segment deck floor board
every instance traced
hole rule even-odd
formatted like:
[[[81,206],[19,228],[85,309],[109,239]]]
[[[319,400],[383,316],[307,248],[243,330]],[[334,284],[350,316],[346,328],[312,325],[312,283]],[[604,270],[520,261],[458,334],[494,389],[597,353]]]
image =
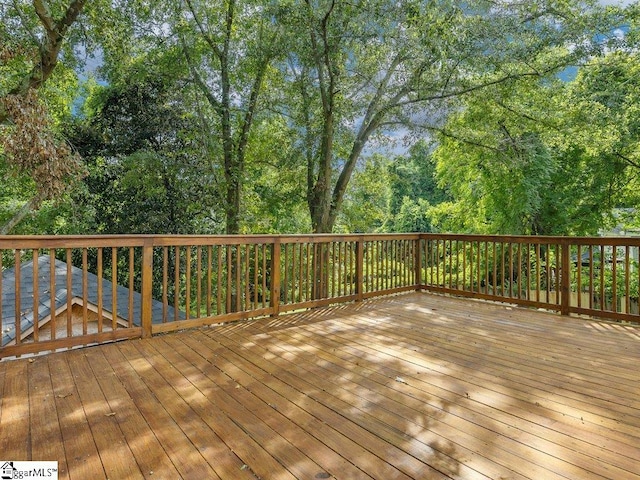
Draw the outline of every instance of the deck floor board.
[[[342,479],[582,479],[640,480],[640,327],[551,314],[540,311],[422,293],[413,293],[256,320],[226,324],[0,363],[0,460],[58,460],[61,479],[206,478],[228,480],[337,478]]]

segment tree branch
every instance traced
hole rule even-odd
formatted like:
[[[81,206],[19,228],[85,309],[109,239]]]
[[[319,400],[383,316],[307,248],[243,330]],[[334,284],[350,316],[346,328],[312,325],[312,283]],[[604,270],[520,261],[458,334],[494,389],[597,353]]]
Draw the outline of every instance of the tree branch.
[[[639,163],[624,155],[619,152],[614,152],[614,155],[619,158],[632,167],[640,169],[640,163]]]
[[[489,150],[498,153],[502,153],[502,150],[499,148],[484,144],[477,141],[468,139],[454,134],[442,128],[431,126],[425,126],[423,128],[436,132],[448,138],[473,146]]]
[[[41,200],[38,195],[36,195],[23,205],[7,222],[0,226],[0,235],[8,235],[13,229],[17,225],[28,215],[37,208]]]
[[[182,35],[180,37],[180,41],[183,53],[194,82],[205,96],[210,104],[218,114],[222,115],[222,106],[220,101],[215,98],[202,78],[197,71]]]
[[[48,35],[54,34],[56,27],[52,18],[51,19],[51,14],[50,9],[48,5],[45,0],[33,0],[34,9],[41,23],[44,27]]]
[[[39,58],[35,60],[31,72],[24,78],[22,82],[11,90],[8,94],[23,95],[30,89],[37,89],[47,80],[57,65],[58,57],[64,38],[69,28],[75,21],[85,5],[86,0],[73,0],[66,10],[64,15],[56,22],[54,22],[49,11],[48,5],[42,0],[34,0],[34,7],[39,19],[45,30],[46,36],[39,49]],[[0,112],[0,121],[6,120],[6,115],[3,119],[3,112]]]
[[[191,0],[184,0],[189,9],[190,13],[192,14],[197,27],[201,34],[216,56],[220,59],[222,58],[222,53],[218,46],[211,37],[206,31],[203,25],[195,11],[195,9],[192,4]]]

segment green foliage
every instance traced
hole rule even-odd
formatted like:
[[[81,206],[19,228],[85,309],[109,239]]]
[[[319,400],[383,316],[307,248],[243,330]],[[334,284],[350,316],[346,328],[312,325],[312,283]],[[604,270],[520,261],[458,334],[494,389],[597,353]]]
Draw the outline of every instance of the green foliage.
[[[304,167],[298,163],[292,145],[291,134],[282,118],[271,117],[263,119],[255,124],[252,141],[247,152],[247,165],[243,195],[242,222],[242,233],[296,233],[310,230],[310,224],[304,201],[305,193],[304,184],[301,180],[305,175]]]
[[[85,181],[88,191],[87,206],[96,212],[94,231],[102,233],[198,233],[212,232],[218,229],[216,206],[210,193],[214,184],[214,172],[208,163],[202,161],[202,149],[198,143],[196,119],[176,106],[172,97],[173,84],[156,77],[145,82],[96,88],[88,102],[92,116],[75,125],[70,135],[75,146],[83,155],[91,172]]]
[[[348,232],[369,233],[378,231],[382,228],[387,214],[386,209],[387,198],[389,193],[388,170],[391,164],[387,158],[379,154],[375,154],[366,160],[363,167],[354,172],[350,187],[345,197],[344,204],[337,222],[335,231]]]
[[[386,174],[389,184],[389,188],[386,218],[382,229],[387,232],[429,232],[434,230],[431,218],[433,207],[449,199],[448,193],[437,184],[435,162],[432,154],[433,146],[424,141],[418,141],[409,151],[407,156],[398,157],[389,165]]]
[[[80,187],[26,221],[22,230],[57,232],[82,228],[89,232],[130,233],[357,231],[422,231],[445,230],[486,233],[587,234],[607,225],[612,208],[636,206],[640,193],[638,6],[600,8],[595,0],[478,1],[470,3],[453,0],[390,2],[383,0],[345,2],[259,1],[200,2],[94,1],[86,5],[67,0],[48,1],[52,19],[60,19],[73,5],[85,10],[64,29],[63,49],[48,48],[45,21],[34,12],[40,2],[15,1],[0,8],[0,97],[25,85],[38,85],[50,114],[51,133],[56,139],[63,124],[90,172]],[[44,184],[27,175],[3,184],[1,215],[6,219]],[[428,130],[434,143],[421,142],[392,162],[377,153],[402,131],[418,137]],[[79,58],[97,52],[102,60],[98,73],[109,86],[100,86],[95,78],[78,86]],[[569,65],[584,64],[573,83],[563,83],[555,77]],[[612,26],[629,25],[626,41],[616,41]],[[60,60],[54,71],[45,60],[47,51]],[[79,115],[72,105],[77,96],[86,99]],[[37,70],[46,73],[47,84],[38,83]]]
[[[74,200],[84,195],[84,189],[82,184],[76,184],[74,188],[55,200],[43,201],[39,208],[31,212],[12,230],[12,234],[83,234],[90,231],[93,217],[91,207],[87,208]],[[4,179],[0,184],[0,225],[11,220],[25,203],[36,195],[37,190],[33,180],[27,176],[17,175],[0,157],[0,176]]]
[[[441,206],[435,222],[444,230],[485,233],[522,234],[595,234],[609,223],[614,207],[636,205],[638,165],[636,159],[638,143],[636,82],[630,80],[637,75],[637,62],[624,60],[626,54],[614,53],[581,69],[576,79],[570,83],[530,81],[509,87],[503,86],[485,90],[482,95],[468,95],[458,112],[450,117],[440,133],[436,155],[440,185],[449,189],[457,205]]]

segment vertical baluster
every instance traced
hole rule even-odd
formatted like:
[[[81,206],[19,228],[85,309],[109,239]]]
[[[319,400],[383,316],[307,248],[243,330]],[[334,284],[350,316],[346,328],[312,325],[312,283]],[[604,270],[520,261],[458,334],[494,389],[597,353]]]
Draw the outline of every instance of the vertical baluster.
[[[16,345],[20,345],[22,342],[22,331],[21,320],[22,316],[21,299],[21,250],[17,249],[15,251],[15,265],[14,269],[15,273],[15,280],[14,278],[15,290],[14,300],[15,310],[14,322],[15,330],[15,341]]]
[[[614,245],[612,248],[612,311],[616,312],[618,311],[617,298],[617,247]]]
[[[383,241],[379,240],[374,241],[375,247],[375,259],[374,263],[375,269],[375,291],[378,292],[383,288],[383,267],[382,260],[383,256],[382,249],[382,242]]]
[[[629,314],[630,312],[630,246],[626,244],[625,249],[625,261],[624,259],[625,266],[624,270],[625,286],[625,309],[624,313]]]
[[[594,308],[594,276],[593,253],[593,245],[589,245],[589,308],[592,309]]]
[[[73,298],[72,291],[73,290],[72,283],[72,254],[71,249],[66,249],[66,254],[65,258],[66,262],[66,284],[67,296],[66,319],[66,324],[67,337],[73,336],[73,329],[72,322],[73,324],[72,312],[73,306],[72,302]],[[55,272],[55,252],[51,259],[53,263],[53,268]],[[54,299],[54,309],[52,312],[52,317],[55,317],[55,297]]]
[[[102,314],[104,306],[103,297],[103,248],[99,247],[97,250],[97,275],[98,293],[97,291],[98,299],[98,304],[97,306],[98,310],[97,314],[98,322],[98,331],[100,334],[103,330],[103,314]]]
[[[582,307],[582,260],[581,261],[582,255],[582,246],[579,244],[577,247],[576,265],[577,271],[577,280],[576,284],[577,292],[577,307],[580,308]]]
[[[513,278],[514,274],[513,261],[513,243],[509,241],[509,296],[513,298]]]
[[[455,278],[455,287],[456,289],[460,289],[460,242],[457,238],[455,241],[455,254],[456,262],[455,271],[456,269]]]
[[[134,285],[135,273],[135,252],[134,247],[129,247],[129,285],[128,308],[128,327],[133,327],[134,303],[134,293],[135,289]],[[164,286],[163,289],[164,292]]]
[[[216,295],[216,308],[217,306],[216,314],[219,315],[223,313],[222,303],[223,283],[223,272],[222,249],[222,245],[216,245],[217,263],[217,268]]]
[[[258,297],[259,287],[258,283],[259,279],[259,255],[260,247],[258,244],[254,244],[253,252],[254,263],[253,268],[254,272],[252,281],[253,283],[253,301],[254,309],[259,309],[259,302]]]
[[[269,302],[271,302],[270,295],[270,290],[271,289],[267,290],[267,271],[268,273],[267,264],[267,245],[263,243],[262,250],[262,259],[263,263],[262,266],[263,276],[262,274],[263,282],[263,299],[262,304],[263,308],[266,308],[266,302],[269,293]]]
[[[291,254],[290,250],[290,244],[284,243],[286,244],[281,245],[281,252],[284,259],[283,283],[284,287],[283,292],[281,292],[284,304],[287,304],[290,287],[290,284],[294,284],[293,283],[290,277],[289,270],[290,258]]]
[[[33,282],[32,286],[33,290],[32,302],[33,326],[33,341],[37,343],[39,339],[39,278],[38,249],[34,249],[32,252],[32,268]]]
[[[492,273],[493,277],[492,284],[493,291],[493,295],[498,296],[497,280],[498,276],[497,273],[498,258],[498,254],[497,241],[492,241],[493,247],[492,256],[493,266]]]
[[[462,290],[466,290],[467,280],[466,272],[467,264],[467,248],[466,241],[462,239]]]
[[[540,302],[541,278],[541,247],[540,243],[536,243],[536,302]]]
[[[88,280],[88,249],[83,247],[82,254],[82,293],[83,297],[82,306],[82,329],[83,335],[86,335],[88,330],[88,305],[89,301]],[[54,283],[55,279],[54,275],[52,272],[51,285],[52,296],[55,291]],[[54,253],[52,249],[51,255],[53,263],[54,257]]]
[[[299,259],[298,278],[297,284],[298,286],[298,303],[303,302],[303,292],[304,284],[303,269],[304,263],[303,248],[303,244],[301,243],[296,245],[299,255],[298,254]]]
[[[225,269],[226,273],[226,298],[225,313],[231,312],[232,308],[232,275],[233,271],[232,260],[232,245],[225,245],[226,253],[226,265]]]
[[[235,311],[238,312],[242,310],[241,300],[242,284],[242,245],[239,244],[235,246],[236,253],[235,260],[235,277],[236,290],[235,307]]]
[[[50,315],[51,339],[55,340],[57,336],[57,319],[55,314],[56,310],[55,303],[55,250],[50,248],[49,253],[49,297]]]
[[[296,261],[298,257],[297,249],[297,244],[293,243],[291,245],[290,243],[291,251],[291,302],[295,303],[300,300],[298,296],[299,292],[299,279]]]
[[[481,290],[481,277],[482,273],[481,264],[482,252],[480,239],[479,241],[478,239],[477,243],[476,274],[476,283],[478,287],[478,291],[480,294]]]
[[[435,256],[436,276],[436,284],[441,287],[440,272],[440,246],[441,240],[439,239],[437,240],[436,241]]]
[[[206,264],[207,264],[206,285],[206,314],[209,318],[212,314],[212,306],[213,298],[212,300],[213,268],[213,249],[212,245],[208,245],[206,255],[207,259]]]
[[[196,290],[196,318],[201,318],[202,292],[202,248],[199,244],[196,248],[196,283],[197,281]]]
[[[185,313],[186,319],[191,319],[191,251],[192,247],[188,245],[185,248]]]
[[[484,271],[484,293],[487,294],[489,293],[489,241],[485,239],[484,244],[484,262],[485,266]]]
[[[517,276],[518,274],[517,287],[518,289],[517,298],[522,298],[522,244],[520,241],[518,244],[518,255]]]
[[[243,245],[244,257],[244,300],[242,310],[247,311],[251,310],[250,305],[250,244]]]
[[[312,263],[313,257],[312,252],[313,248],[311,243],[307,243],[306,246],[306,300],[313,300],[313,277],[314,279]]]
[[[556,301],[556,305],[560,306],[562,303],[562,294],[563,289],[562,282],[562,275],[569,275],[567,267],[567,272],[564,272],[563,263],[564,265],[563,246],[557,243],[555,246],[556,251],[555,260],[556,258],[555,269],[555,281]],[[569,281],[569,287],[567,290],[567,295],[569,295],[570,285]],[[568,259],[568,252],[567,254],[567,261]],[[566,314],[568,315],[568,310]],[[569,250],[567,247],[567,251]]]
[[[112,246],[111,253],[112,273],[111,277],[112,289],[112,316],[111,327],[112,331],[115,331],[117,327],[118,310],[117,305],[117,287],[118,283],[117,276],[117,248]]]
[[[179,318],[178,315],[180,304],[180,288],[181,290],[180,281],[180,247],[175,245],[174,249],[175,255],[174,278],[174,319],[176,322]]]
[[[332,263],[331,274],[331,297],[334,298],[336,297],[336,291],[337,275],[336,269],[337,265],[336,256],[336,246],[337,242],[332,240],[331,245],[331,259]]]
[[[168,320],[168,288],[169,290],[168,281],[168,271],[169,267],[168,262],[168,246],[162,246],[163,255],[163,259],[162,288],[162,300],[163,306],[162,319],[162,323],[166,323]]]
[[[606,266],[605,261],[605,249],[604,245],[601,245],[600,250],[600,310],[606,310],[605,305],[605,270]]]

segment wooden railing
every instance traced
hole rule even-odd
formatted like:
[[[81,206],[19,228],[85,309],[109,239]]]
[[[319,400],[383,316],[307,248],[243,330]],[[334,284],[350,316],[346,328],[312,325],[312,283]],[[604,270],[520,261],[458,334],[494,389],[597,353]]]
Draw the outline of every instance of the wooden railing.
[[[411,290],[421,290],[493,300],[558,311],[563,314],[581,314],[627,321],[640,321],[638,306],[640,271],[638,267],[640,239],[618,238],[518,237],[427,234],[402,234],[394,235],[172,236],[122,236],[0,237],[0,269],[2,273],[0,316],[2,327],[0,358],[156,334],[173,330],[249,318],[278,315],[283,312],[354,301]]]
[[[422,236],[422,250],[425,256],[421,289],[438,292],[504,302],[561,312],[563,315],[576,314],[634,322],[640,321],[638,302],[640,294],[640,238],[620,237],[552,237],[449,235],[429,234]]]

